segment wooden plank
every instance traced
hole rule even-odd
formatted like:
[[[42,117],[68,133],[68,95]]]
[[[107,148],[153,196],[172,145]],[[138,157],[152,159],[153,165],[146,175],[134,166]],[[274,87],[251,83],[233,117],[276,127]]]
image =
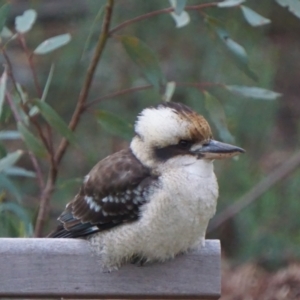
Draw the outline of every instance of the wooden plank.
[[[92,256],[87,241],[72,239],[21,239],[1,238],[0,243],[0,297],[36,297],[40,298],[59,297],[92,298],[177,298],[217,299],[220,295],[220,245],[218,240],[206,240],[206,246],[199,251],[178,256],[173,260],[163,263],[152,264],[141,267],[129,264],[122,267],[118,270],[110,273],[103,272],[96,258]]]

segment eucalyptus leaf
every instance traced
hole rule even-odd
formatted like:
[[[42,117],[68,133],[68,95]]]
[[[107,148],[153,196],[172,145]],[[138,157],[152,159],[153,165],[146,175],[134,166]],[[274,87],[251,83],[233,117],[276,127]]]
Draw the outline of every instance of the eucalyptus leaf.
[[[296,17],[300,18],[300,1],[298,0],[275,0],[278,4],[284,7],[287,7],[289,11],[295,15]]]
[[[22,199],[22,195],[18,187],[14,184],[15,183],[6,176],[3,171],[1,174],[0,172],[0,190],[7,192],[12,196],[14,197],[14,199],[20,203],[21,203]]]
[[[12,38],[13,38],[14,35],[12,31],[5,26],[2,29],[0,34],[1,38],[7,39]]]
[[[257,87],[240,86],[232,85],[226,85],[225,88],[231,92],[240,96],[256,99],[270,100],[274,100],[280,97],[282,95],[279,93],[275,92],[265,89]]]
[[[169,0],[169,1],[171,5],[175,10],[174,9],[175,14],[179,16],[183,12],[186,5],[187,0]]]
[[[15,27],[16,31],[23,34],[31,30],[32,27],[36,20],[37,16],[37,15],[36,11],[32,9],[27,9],[21,16],[17,16],[15,19]]]
[[[128,140],[132,138],[133,132],[133,126],[118,116],[109,112],[101,110],[98,110],[96,113],[97,120],[103,129],[112,134]]]
[[[260,15],[256,12],[249,8],[245,6],[242,5],[240,6],[243,14],[246,20],[250,25],[254,27],[261,26],[271,23],[271,20],[264,17]]]
[[[9,211],[17,216],[20,221],[24,224],[25,228],[25,232],[27,236],[32,236],[33,232],[33,227],[27,212],[23,207],[16,203],[8,202],[4,202],[6,203],[0,203],[0,213],[5,211]]]
[[[204,91],[205,105],[206,108],[211,118],[211,119],[215,126],[218,131],[219,135],[222,140],[227,142],[230,143],[234,143],[234,138],[230,132],[228,128],[225,113],[221,104],[218,99],[206,91]]]
[[[229,54],[234,63],[248,76],[255,81],[259,80],[258,79],[257,75],[249,68],[248,61],[248,56],[245,49],[239,44],[232,39],[230,37],[228,33],[225,29],[219,27],[215,27],[216,32],[227,48]]]
[[[129,56],[135,64],[139,67],[143,74],[150,84],[152,84],[154,88],[158,91],[160,90],[161,86],[165,85],[166,81],[159,64],[159,62],[154,52],[143,42],[137,38],[132,36],[119,36],[118,38],[121,42],[124,48]]]
[[[3,109],[4,102],[5,98],[6,87],[7,77],[7,73],[6,69],[5,69],[0,79],[0,117],[1,117]]]
[[[93,21],[90,30],[89,28],[89,33],[86,39],[83,49],[81,57],[81,59],[83,58],[86,52],[90,45],[93,33],[94,33],[94,27],[95,27],[97,23],[98,25],[100,21],[104,11],[105,5],[102,5],[98,11],[98,12]]]
[[[21,134],[26,145],[29,150],[37,156],[40,157],[46,157],[47,153],[45,147],[41,141],[33,134],[20,122],[18,122],[18,129]]]
[[[30,171],[23,168],[17,167],[10,167],[6,169],[2,172],[8,176],[17,176],[26,177],[35,178],[36,176],[35,172]]]
[[[8,14],[9,14],[10,4],[6,3],[7,4],[2,5],[0,9],[0,32],[2,33],[4,28],[5,28],[4,26],[6,22]]]
[[[246,1],[244,0],[224,0],[226,1],[219,2],[217,6],[220,7],[231,7],[240,5],[242,3]]]
[[[190,23],[190,18],[189,14],[185,11],[184,11],[179,15],[175,14],[177,13],[171,12],[171,16],[172,16],[176,24],[176,28],[180,28],[185,26]]]
[[[0,159],[6,156],[7,154],[7,152],[3,144],[0,142]]]
[[[71,41],[71,36],[68,32],[67,34],[64,34],[53,37],[48,39],[44,41],[35,49],[33,53],[36,54],[41,55],[46,54],[55,50],[65,45]]]
[[[21,150],[17,150],[17,151],[7,154],[4,158],[0,159],[0,172],[1,172],[6,169],[12,166],[16,163],[23,153],[23,151]]]
[[[22,103],[25,104],[26,104],[28,100],[28,96],[27,92],[23,90],[22,86],[18,83],[16,83],[16,85],[18,92],[21,97]]]
[[[13,140],[20,139],[21,137],[20,133],[18,131],[10,130],[3,130],[5,131],[0,131],[0,140]]]
[[[165,93],[163,97],[163,101],[169,102],[170,100],[171,102],[171,99],[175,91],[176,85],[176,84],[173,80],[172,82],[168,82],[166,86]]]
[[[63,120],[56,112],[52,107],[45,102],[43,102],[39,100],[34,100],[33,102],[38,108],[42,115],[51,127],[52,127],[59,133],[67,139],[70,143],[75,144],[76,144],[76,138],[73,132],[71,131]]]
[[[54,64],[52,64],[49,72],[45,86],[43,92],[41,99],[41,100],[43,103],[46,99],[48,92],[52,79],[54,71]],[[30,109],[29,114],[31,116],[32,116],[36,115],[39,111],[40,110],[36,107],[38,106],[34,106]]]

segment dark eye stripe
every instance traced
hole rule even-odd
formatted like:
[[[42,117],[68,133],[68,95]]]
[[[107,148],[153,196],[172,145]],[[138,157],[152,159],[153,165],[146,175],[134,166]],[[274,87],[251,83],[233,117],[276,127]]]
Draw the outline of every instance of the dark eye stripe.
[[[154,154],[156,158],[160,161],[167,161],[167,160],[176,156],[183,155],[188,155],[188,154],[192,155],[189,150],[192,145],[192,142],[188,143],[190,144],[184,145],[184,146],[180,144],[172,145],[166,147],[160,148],[154,148]]]

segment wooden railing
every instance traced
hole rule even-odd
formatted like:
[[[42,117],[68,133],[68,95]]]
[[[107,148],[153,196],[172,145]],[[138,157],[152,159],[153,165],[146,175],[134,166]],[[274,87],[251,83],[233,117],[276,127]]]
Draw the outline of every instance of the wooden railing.
[[[103,272],[97,259],[90,252],[88,242],[83,240],[69,239],[1,238],[0,243],[0,297],[13,298],[28,298],[32,297],[43,298],[59,297],[68,298],[96,298],[100,299],[109,298],[127,299],[134,298],[152,299],[157,298],[218,299],[220,295],[220,245],[218,240],[206,240],[206,246],[197,252],[180,255],[168,262],[151,264],[140,267],[128,264],[113,272]]]

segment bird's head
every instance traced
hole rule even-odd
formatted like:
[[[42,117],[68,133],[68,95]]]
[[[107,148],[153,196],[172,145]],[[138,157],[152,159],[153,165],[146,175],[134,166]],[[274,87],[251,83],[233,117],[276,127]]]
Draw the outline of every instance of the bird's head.
[[[139,115],[135,124],[135,131],[136,135],[133,139],[130,146],[133,152],[142,163],[150,168],[154,168],[161,164],[172,160],[172,163],[176,165],[185,164],[190,161],[194,161],[200,159],[207,160],[222,159],[232,157],[241,153],[245,152],[242,148],[219,142],[213,139],[211,130],[209,125],[205,118],[183,104],[170,102],[160,104],[156,107],[145,108]]]

